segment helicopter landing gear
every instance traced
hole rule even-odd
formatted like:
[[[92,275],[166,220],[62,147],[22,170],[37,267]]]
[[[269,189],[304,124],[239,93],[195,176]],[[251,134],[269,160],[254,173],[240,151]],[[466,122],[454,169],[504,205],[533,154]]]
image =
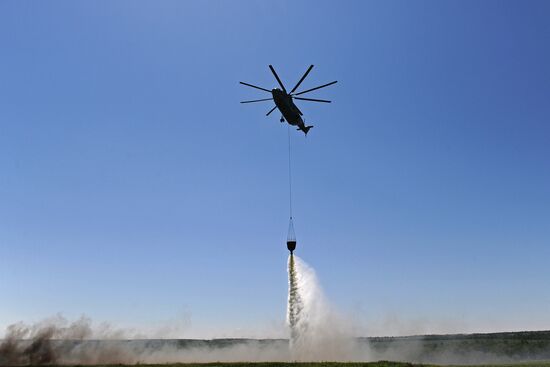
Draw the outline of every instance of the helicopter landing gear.
[[[281,123],[285,122],[283,115],[282,117],[281,115],[280,121]]]

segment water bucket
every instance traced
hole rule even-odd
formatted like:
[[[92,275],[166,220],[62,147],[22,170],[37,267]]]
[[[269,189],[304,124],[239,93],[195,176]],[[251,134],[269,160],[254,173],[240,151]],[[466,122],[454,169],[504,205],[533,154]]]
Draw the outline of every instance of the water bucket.
[[[289,224],[288,234],[287,239],[287,248],[291,253],[295,250],[296,246],[296,239],[292,217],[290,217]]]

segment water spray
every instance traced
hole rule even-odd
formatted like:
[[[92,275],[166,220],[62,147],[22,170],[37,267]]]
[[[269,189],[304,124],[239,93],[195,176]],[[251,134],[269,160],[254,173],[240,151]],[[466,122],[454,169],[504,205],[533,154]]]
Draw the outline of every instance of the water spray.
[[[288,306],[287,319],[290,329],[291,334],[290,341],[290,346],[292,350],[292,346],[293,347],[298,336],[298,323],[300,319],[300,314],[303,307],[301,298],[299,293],[298,284],[297,271],[293,253],[291,253],[289,257],[288,263],[289,285]]]

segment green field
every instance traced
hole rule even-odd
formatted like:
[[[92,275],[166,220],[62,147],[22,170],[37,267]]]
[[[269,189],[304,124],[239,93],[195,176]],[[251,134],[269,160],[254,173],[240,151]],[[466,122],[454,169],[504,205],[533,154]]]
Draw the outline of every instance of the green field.
[[[250,363],[187,363],[165,364],[137,364],[133,366],[148,367],[408,367],[437,366],[439,365],[415,364],[398,362],[382,361],[377,362],[367,362],[363,363],[347,362],[316,362],[300,363],[272,362]],[[494,366],[503,367],[550,367],[550,361],[545,362],[538,362],[511,364],[468,365],[468,367],[490,367]],[[88,367],[101,367],[124,366],[120,364],[114,365],[105,365],[85,366]],[[64,365],[58,367],[77,367]]]

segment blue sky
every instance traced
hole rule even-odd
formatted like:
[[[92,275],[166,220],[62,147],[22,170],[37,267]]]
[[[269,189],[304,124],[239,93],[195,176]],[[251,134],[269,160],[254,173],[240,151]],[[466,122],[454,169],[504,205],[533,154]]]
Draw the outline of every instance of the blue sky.
[[[185,337],[268,334],[284,321],[287,291],[285,242],[288,217],[287,130],[275,113],[266,119],[271,103],[240,105],[239,100],[265,97],[263,92],[238,85],[240,80],[271,88],[277,84],[266,65],[273,64],[288,87],[293,85],[311,63],[316,65],[302,88],[339,80],[335,86],[311,93],[311,97],[333,99],[333,104],[298,103],[312,129],[307,138],[292,130],[295,222],[299,256],[315,268],[331,303],[360,322],[365,334],[550,329],[550,257],[550,3],[542,1],[454,1],[244,2],[204,1],[28,2],[4,1],[0,3],[0,309],[0,328],[17,321],[35,321],[59,312],[71,319],[85,313],[95,320],[135,327],[151,327],[183,317],[186,321]]]

